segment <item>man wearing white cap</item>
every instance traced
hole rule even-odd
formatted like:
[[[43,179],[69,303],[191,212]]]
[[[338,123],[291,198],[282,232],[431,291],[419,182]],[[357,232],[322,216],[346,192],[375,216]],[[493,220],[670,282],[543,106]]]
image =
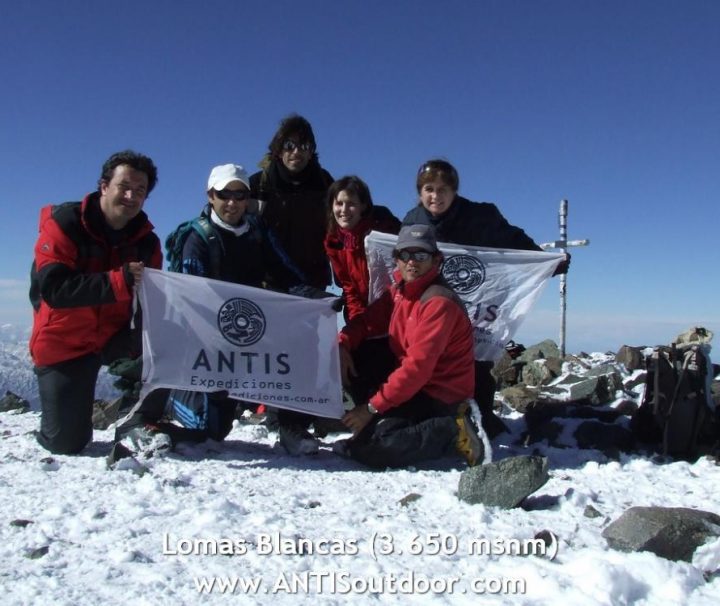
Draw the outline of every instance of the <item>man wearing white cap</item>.
[[[303,295],[309,290],[301,273],[290,261],[259,217],[248,209],[251,202],[248,175],[243,166],[231,163],[217,166],[212,169],[207,184],[207,203],[198,217],[192,221],[192,229],[185,232],[179,269],[183,273],[261,288],[266,286],[266,281],[271,280],[273,287]],[[156,390],[146,398],[137,413],[117,431],[116,439],[130,445],[132,450],[156,447],[161,434],[168,434],[172,441],[203,440],[207,438],[222,441],[231,430],[237,401],[227,398],[225,392],[207,395],[183,390]],[[172,425],[157,422],[167,411],[168,406],[172,417],[190,431],[179,431]]]

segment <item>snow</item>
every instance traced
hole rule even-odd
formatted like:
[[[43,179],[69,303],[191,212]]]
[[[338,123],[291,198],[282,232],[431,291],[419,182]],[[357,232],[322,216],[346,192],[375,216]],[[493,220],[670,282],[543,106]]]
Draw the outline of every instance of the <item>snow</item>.
[[[512,433],[494,442],[494,460],[518,454],[540,453],[550,458],[551,479],[519,508],[506,510],[463,503],[455,497],[463,465],[451,459],[426,468],[373,472],[331,453],[330,442],[345,436],[331,433],[318,456],[292,458],[275,444],[276,436],[261,426],[238,423],[226,442],[182,445],[166,456],[147,460],[148,471],[141,475],[132,469],[108,470],[104,461],[112,442],[112,431],[95,431],[93,444],[79,456],[51,456],[34,441],[39,413],[0,413],[0,559],[4,564],[0,582],[4,604],[96,605],[101,604],[225,604],[234,598],[249,604],[342,604],[350,597],[360,604],[543,604],[604,605],[627,604],[717,604],[720,593],[720,538],[697,549],[693,563],[667,561],[650,553],[624,553],[610,549],[600,533],[630,506],[691,507],[720,514],[720,468],[712,459],[666,463],[638,455],[611,460],[597,450],[550,448],[545,442],[525,448],[516,444],[525,424],[517,412],[504,414]],[[3,387],[27,398],[37,409],[37,394],[26,345],[27,335],[0,326],[0,373]],[[557,554],[518,555],[516,550],[545,529],[557,536]],[[111,377],[102,377],[97,391],[100,398],[112,395]],[[592,354],[592,365],[608,360],[606,354]],[[601,513],[597,518],[585,517],[588,505]],[[197,589],[202,582],[214,582],[213,591]]]

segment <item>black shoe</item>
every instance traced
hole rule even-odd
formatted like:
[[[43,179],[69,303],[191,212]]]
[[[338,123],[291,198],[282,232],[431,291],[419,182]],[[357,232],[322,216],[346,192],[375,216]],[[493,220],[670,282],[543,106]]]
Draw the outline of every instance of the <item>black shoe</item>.
[[[503,432],[509,432],[508,428],[500,417],[499,417],[492,411],[483,411],[481,417],[482,426],[489,439],[493,439]]]
[[[314,437],[304,428],[298,425],[281,425],[278,430],[280,443],[290,455],[295,456],[317,454],[319,450],[319,441]]]

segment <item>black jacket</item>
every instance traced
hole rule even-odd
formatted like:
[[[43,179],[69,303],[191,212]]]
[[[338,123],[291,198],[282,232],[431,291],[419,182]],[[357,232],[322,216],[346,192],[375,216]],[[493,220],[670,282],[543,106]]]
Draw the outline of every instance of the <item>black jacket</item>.
[[[457,195],[447,212],[439,217],[433,217],[421,204],[408,212],[403,220],[403,225],[422,224],[431,224],[436,228],[437,241],[463,245],[524,250],[541,250],[539,246],[520,228],[509,223],[494,204],[485,202],[474,202]]]
[[[272,233],[264,227],[260,218],[247,212],[242,223],[247,226],[247,231],[240,235],[216,225],[210,218],[210,204],[201,213],[207,218],[219,241],[221,249],[219,268],[219,275],[212,275],[209,245],[200,234],[193,230],[189,234],[183,247],[182,260],[182,272],[255,287],[261,287],[271,282],[274,288],[285,291],[290,288],[305,283],[304,278],[278,245]]]
[[[291,177],[281,161],[273,159],[266,169],[250,176],[251,194],[260,202],[260,212],[265,223],[277,237],[280,244],[292,261],[307,278],[309,284],[318,288],[326,288],[330,283],[330,268],[323,244],[326,230],[326,197],[328,189],[333,180],[330,174],[321,168],[317,160],[312,159],[308,165],[299,175]]]

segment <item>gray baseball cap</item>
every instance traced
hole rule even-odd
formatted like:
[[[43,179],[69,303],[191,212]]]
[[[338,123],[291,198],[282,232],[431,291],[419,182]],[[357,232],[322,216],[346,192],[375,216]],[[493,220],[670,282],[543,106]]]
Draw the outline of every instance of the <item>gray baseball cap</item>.
[[[432,253],[438,252],[434,227],[430,225],[420,224],[402,226],[400,230],[395,248],[395,250],[402,250],[410,248],[417,248]]]

